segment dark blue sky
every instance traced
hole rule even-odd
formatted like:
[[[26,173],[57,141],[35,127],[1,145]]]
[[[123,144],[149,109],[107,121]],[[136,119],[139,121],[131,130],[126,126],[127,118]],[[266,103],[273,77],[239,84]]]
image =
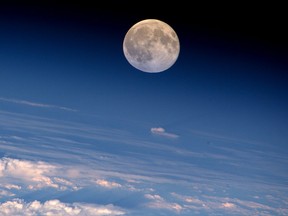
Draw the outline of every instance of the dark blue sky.
[[[233,7],[228,11],[221,7],[210,9],[196,4],[188,13],[185,5],[168,6],[165,10],[146,5],[140,8],[122,5],[125,9],[113,9],[107,6],[99,6],[84,2],[77,4],[45,3],[14,3],[3,5],[0,10],[0,97],[11,98],[69,107],[87,113],[98,115],[104,118],[144,122],[153,125],[164,125],[182,128],[187,127],[238,137],[267,140],[284,144],[287,140],[288,99],[287,48],[284,23],[285,14],[277,13],[267,13],[262,10],[257,11],[244,6],[242,12],[233,11]],[[173,67],[163,73],[151,74],[141,72],[130,66],[123,55],[122,44],[125,34],[132,25],[145,18],[156,18],[167,22],[177,33],[180,40],[180,54],[178,60]]]

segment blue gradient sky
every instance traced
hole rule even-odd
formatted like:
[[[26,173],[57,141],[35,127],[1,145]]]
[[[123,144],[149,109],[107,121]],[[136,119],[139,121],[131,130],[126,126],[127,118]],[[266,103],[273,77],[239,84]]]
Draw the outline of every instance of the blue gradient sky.
[[[225,19],[225,14],[218,17],[213,13],[206,17],[198,14],[175,17],[166,12],[162,15],[160,10],[154,10],[149,13],[135,12],[121,16],[121,11],[98,9],[83,3],[83,7],[57,4],[48,6],[44,4],[9,6],[1,16],[1,72],[0,89],[2,97],[35,101],[50,104],[59,104],[102,116],[151,122],[158,124],[185,124],[191,122],[197,127],[208,127],[242,136],[258,136],[254,139],[270,139],[283,143],[288,138],[285,132],[287,115],[287,54],[284,42],[283,30],[269,23],[254,26],[260,18],[250,21],[244,18],[233,16],[235,27]],[[172,68],[164,73],[156,74],[141,73],[129,65],[123,55],[122,44],[125,33],[132,24],[144,18],[152,18],[165,19],[177,32],[181,42],[181,53],[177,62]],[[269,32],[269,27],[279,35],[264,34],[264,30]],[[261,22],[271,21],[269,17],[263,17]]]

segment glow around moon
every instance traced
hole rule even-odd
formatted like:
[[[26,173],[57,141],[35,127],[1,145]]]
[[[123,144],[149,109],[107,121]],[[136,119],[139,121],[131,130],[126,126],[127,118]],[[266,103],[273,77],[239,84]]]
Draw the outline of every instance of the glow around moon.
[[[178,58],[180,50],[180,45],[178,37],[175,31],[166,23],[162,21],[155,19],[147,19],[139,22],[132,26],[128,31],[125,36],[123,43],[123,51],[126,58],[129,63],[134,67],[144,72],[155,73],[164,71],[168,69],[175,63]]]

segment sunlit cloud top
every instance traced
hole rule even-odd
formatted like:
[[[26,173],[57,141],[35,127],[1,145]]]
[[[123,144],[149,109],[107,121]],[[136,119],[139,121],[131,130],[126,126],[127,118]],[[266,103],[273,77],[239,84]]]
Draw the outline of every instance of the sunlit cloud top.
[[[151,128],[150,130],[152,134],[154,134],[165,137],[170,138],[178,138],[179,136],[173,133],[170,133],[166,132],[164,128],[160,127],[154,127],[156,128]]]

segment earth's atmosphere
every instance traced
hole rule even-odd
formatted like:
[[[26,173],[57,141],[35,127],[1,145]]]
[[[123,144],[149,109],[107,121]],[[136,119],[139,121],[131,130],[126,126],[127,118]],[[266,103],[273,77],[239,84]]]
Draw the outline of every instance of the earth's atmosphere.
[[[235,12],[230,8],[229,13],[221,7],[209,10],[204,6],[192,4],[191,13],[185,12],[190,6],[185,4],[169,6],[164,10],[146,5],[139,6],[114,5],[115,9],[86,2],[72,3],[27,3],[0,3],[0,215],[127,215],[140,216],[179,215],[288,216],[288,73],[287,36],[284,21],[288,19],[280,10],[272,16],[272,8],[268,7],[270,13],[258,10]],[[180,42],[180,54],[175,64],[165,72],[152,74],[140,71],[130,65],[124,57],[122,46],[124,37],[129,28],[137,22],[148,18],[154,18],[165,21],[177,32]]]

